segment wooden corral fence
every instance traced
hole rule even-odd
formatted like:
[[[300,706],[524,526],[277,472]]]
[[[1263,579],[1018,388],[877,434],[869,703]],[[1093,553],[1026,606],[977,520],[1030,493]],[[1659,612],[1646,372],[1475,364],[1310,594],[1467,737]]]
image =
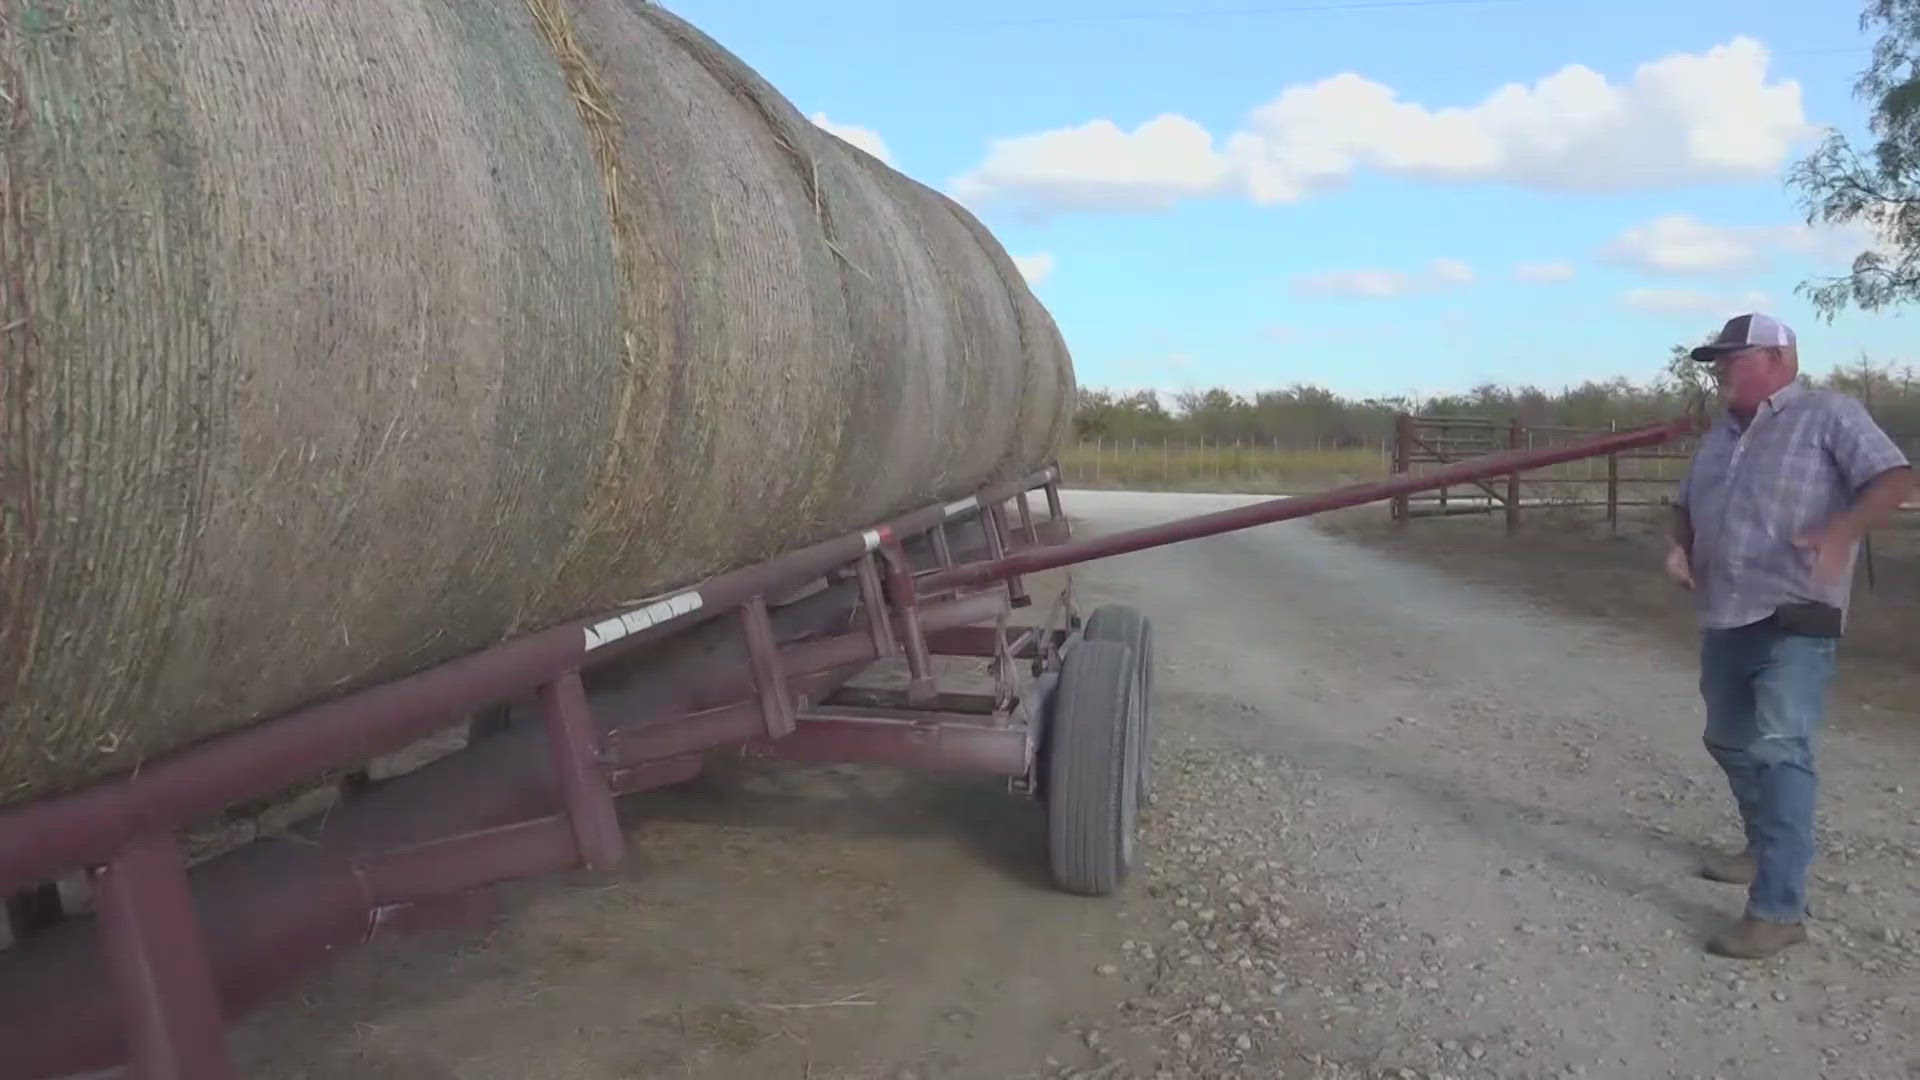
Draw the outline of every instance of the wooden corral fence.
[[[1541,509],[1603,509],[1610,526],[1617,530],[1621,508],[1669,506],[1695,448],[1695,439],[1569,463],[1460,488],[1442,489],[1390,501],[1392,518],[1403,523],[1414,518],[1471,514],[1504,514],[1509,532],[1519,529],[1522,511]],[[1402,415],[1397,418],[1389,472],[1418,474],[1476,456],[1510,449],[1545,447],[1617,430],[1617,426],[1592,428],[1523,424],[1516,419],[1503,421],[1475,418]],[[1920,463],[1920,432],[1888,432],[1912,460]],[[1920,511],[1920,503],[1910,502],[1901,509],[1909,513]]]
[[[1508,531],[1518,530],[1524,509],[1604,509],[1610,527],[1617,528],[1621,508],[1663,505],[1669,502],[1693,449],[1690,441],[1577,461],[1458,488],[1446,488],[1391,500],[1392,519],[1404,523],[1414,518],[1474,514],[1504,514]],[[1402,415],[1397,417],[1390,472],[1418,475],[1477,456],[1509,450],[1549,447],[1617,430],[1617,425],[1598,428],[1522,424],[1518,419],[1499,421],[1482,418]]]

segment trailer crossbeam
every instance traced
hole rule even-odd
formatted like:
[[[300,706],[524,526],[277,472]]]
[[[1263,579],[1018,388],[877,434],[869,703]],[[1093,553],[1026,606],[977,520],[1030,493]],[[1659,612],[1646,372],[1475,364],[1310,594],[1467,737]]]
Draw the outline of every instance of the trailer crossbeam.
[[[746,755],[800,761],[861,762],[927,770],[973,772],[1012,777],[1026,775],[1032,762],[1034,731],[1030,726],[998,726],[984,723],[976,713],[942,712],[916,707],[902,710],[845,708],[804,713],[794,734],[780,740],[756,739],[741,748]]]

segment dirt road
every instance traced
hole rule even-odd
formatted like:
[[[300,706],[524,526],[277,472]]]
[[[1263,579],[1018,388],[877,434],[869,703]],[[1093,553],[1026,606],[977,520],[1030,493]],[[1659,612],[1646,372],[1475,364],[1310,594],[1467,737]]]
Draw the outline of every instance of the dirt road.
[[[427,936],[354,954],[242,1030],[248,1076],[295,1078],[936,1077],[1920,1077],[1919,801],[1913,772],[1920,727],[1852,730],[1843,711],[1825,742],[1824,837],[1812,943],[1761,965],[1706,956],[1699,942],[1739,907],[1740,890],[1690,877],[1695,844],[1734,838],[1729,802],[1699,743],[1691,657],[1612,627],[1573,621],[1290,524],[1095,564],[1077,574],[1082,603],[1133,602],[1155,617],[1159,655],[1157,797],[1143,823],[1144,871],[1119,898],[1092,902],[1046,889],[1040,814],[990,781],[723,760],[695,783],[626,806],[633,856],[617,874],[513,888],[506,918],[489,933]],[[1231,504],[1225,497],[1074,492],[1067,503],[1086,534]]]

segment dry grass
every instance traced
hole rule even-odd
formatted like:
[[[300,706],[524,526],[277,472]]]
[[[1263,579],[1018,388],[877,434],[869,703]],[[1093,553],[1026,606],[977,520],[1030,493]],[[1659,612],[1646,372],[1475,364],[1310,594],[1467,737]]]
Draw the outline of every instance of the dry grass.
[[[1388,460],[1376,449],[1300,449],[1183,444],[1122,444],[1076,443],[1060,455],[1064,481],[1070,486],[1125,488],[1137,490],[1220,490],[1291,493],[1387,476]]]

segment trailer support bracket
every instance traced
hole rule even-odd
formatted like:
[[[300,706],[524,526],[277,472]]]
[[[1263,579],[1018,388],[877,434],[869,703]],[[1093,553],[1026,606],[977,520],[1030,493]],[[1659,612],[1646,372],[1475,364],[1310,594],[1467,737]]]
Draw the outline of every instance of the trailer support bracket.
[[[920,616],[917,593],[908,559],[898,539],[888,535],[881,548],[887,564],[887,579],[894,611],[904,643],[910,679],[908,691],[910,700],[918,706],[933,701],[937,691],[931,669],[931,660]]]
[[[742,606],[743,633],[748,649],[752,678],[758,693],[766,735],[777,740],[794,732],[797,709],[785,672],[764,595],[757,595]]]
[[[869,552],[858,561],[857,570],[861,601],[865,614],[869,633],[874,645],[876,658],[888,659],[898,654],[900,650],[889,619],[879,571],[873,553]]]
[[[1009,552],[1011,540],[1003,507],[999,503],[987,506],[985,528],[989,558],[996,560],[1005,557]],[[1026,589],[1021,575],[1014,574],[1007,577],[1006,586],[1011,606],[1015,608],[1022,608],[1030,605],[1032,601]]]
[[[601,766],[601,750],[578,668],[541,687],[541,702],[559,790],[582,863],[591,871],[604,871],[621,861],[624,843],[607,777]]]
[[[134,1080],[238,1080],[227,1052],[224,1020],[187,877],[185,861],[174,836],[140,837],[129,841],[108,865],[95,871],[98,906],[103,923],[105,950],[127,1022],[130,1076]]]

